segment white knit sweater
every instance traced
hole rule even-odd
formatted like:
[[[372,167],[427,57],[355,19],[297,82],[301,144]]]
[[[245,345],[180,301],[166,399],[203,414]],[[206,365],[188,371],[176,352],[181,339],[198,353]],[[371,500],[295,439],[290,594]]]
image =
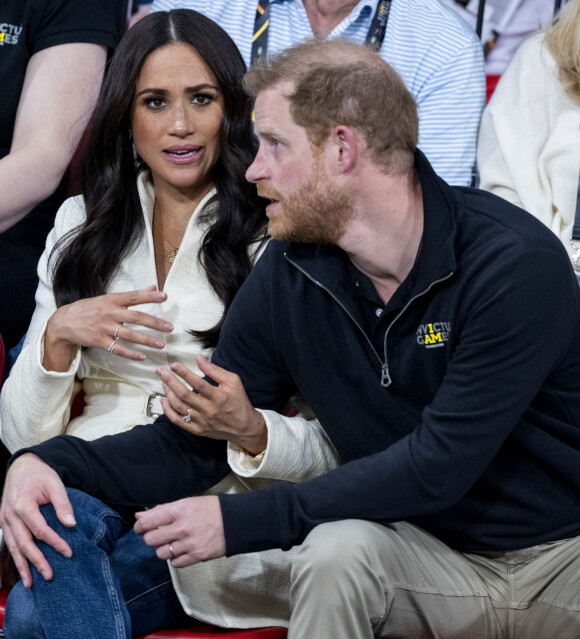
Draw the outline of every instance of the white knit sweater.
[[[478,142],[478,163],[482,188],[492,192],[527,210],[549,227],[562,241],[571,256],[573,252],[570,241],[575,212],[580,168],[580,107],[565,94],[559,82],[556,63],[544,42],[544,33],[538,33],[524,41],[499,83],[489,104],[483,113]]]

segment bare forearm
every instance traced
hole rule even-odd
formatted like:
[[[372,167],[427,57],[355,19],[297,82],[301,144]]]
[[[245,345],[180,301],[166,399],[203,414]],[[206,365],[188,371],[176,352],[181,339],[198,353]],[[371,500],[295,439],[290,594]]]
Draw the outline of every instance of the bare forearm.
[[[12,153],[0,160],[0,192],[2,196],[0,204],[0,232],[5,231],[19,221],[34,207],[52,194],[56,189],[66,169],[70,154],[56,154],[53,147],[49,156],[45,156],[36,149],[29,147]]]
[[[0,191],[2,198],[0,205],[0,232],[12,226],[37,204],[54,192],[72,157],[92,112],[101,84],[106,57],[106,47],[83,42],[58,45],[37,52],[29,59],[16,115],[10,153],[0,161]]]

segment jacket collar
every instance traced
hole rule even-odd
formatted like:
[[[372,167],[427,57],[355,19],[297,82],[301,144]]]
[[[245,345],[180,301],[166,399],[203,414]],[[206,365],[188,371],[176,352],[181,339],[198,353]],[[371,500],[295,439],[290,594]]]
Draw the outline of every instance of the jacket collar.
[[[459,219],[463,210],[463,198],[459,190],[450,186],[443,180],[437,176],[427,159],[421,151],[416,150],[414,164],[419,176],[423,194],[424,228],[420,251],[414,266],[407,279],[413,280],[411,296],[423,293],[432,283],[450,275],[456,268],[455,246]],[[337,246],[289,243],[285,252],[288,259],[335,294],[340,295],[347,272],[345,260],[348,259],[345,253]]]

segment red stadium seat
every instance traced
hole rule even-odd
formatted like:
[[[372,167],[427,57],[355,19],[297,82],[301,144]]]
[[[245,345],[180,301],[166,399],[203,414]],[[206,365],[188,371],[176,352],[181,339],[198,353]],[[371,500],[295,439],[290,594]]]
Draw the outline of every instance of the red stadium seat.
[[[5,608],[9,590],[5,588],[0,588],[0,627],[3,626],[4,619],[5,613]]]

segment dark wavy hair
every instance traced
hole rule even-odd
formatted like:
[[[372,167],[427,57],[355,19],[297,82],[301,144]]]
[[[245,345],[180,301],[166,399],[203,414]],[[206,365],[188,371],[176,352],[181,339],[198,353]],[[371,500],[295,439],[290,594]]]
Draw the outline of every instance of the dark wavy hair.
[[[223,95],[224,109],[219,136],[220,155],[213,169],[213,181],[217,190],[219,205],[212,213],[198,256],[211,286],[224,306],[224,312],[219,322],[210,330],[190,332],[207,348],[215,346],[226,314],[235,294],[251,270],[250,243],[265,239],[266,219],[262,201],[258,198],[255,187],[245,180],[245,172],[254,157],[256,149],[251,127],[252,102],[242,88],[242,78],[247,68],[237,48],[225,31],[208,18],[192,10],[180,9],[150,14],[139,21],[125,34],[110,62],[100,94],[82,161],[82,188],[86,212],[86,221],[61,239],[54,252],[53,285],[57,307],[80,299],[103,294],[120,263],[144,231],[144,221],[136,183],[137,176],[143,165],[135,161],[130,135],[132,106],[138,77],[145,60],[154,50],[175,42],[183,42],[192,45],[214,74]]]

